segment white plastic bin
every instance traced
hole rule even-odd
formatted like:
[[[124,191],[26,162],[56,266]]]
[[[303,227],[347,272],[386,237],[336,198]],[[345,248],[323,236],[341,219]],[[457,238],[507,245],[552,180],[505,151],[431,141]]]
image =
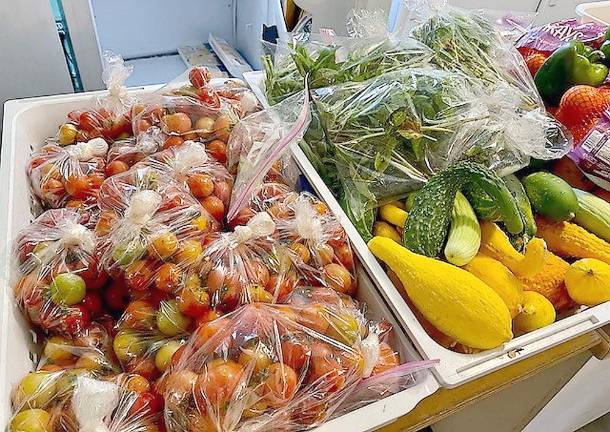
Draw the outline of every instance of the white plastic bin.
[[[576,6],[575,11],[580,20],[584,22],[595,22],[604,25],[610,24],[610,1],[597,2],[583,3]]]
[[[300,148],[295,144],[292,150],[295,160],[320,197],[324,199],[331,209],[339,218],[351,241],[358,257],[385,298],[389,302],[400,321],[423,357],[427,359],[440,359],[440,363],[434,369],[437,378],[442,386],[452,388],[533,355],[604,325],[610,321],[610,301],[558,321],[551,325],[516,338],[498,348],[475,354],[464,354],[453,352],[436,343],[425,331],[407,304],[403,297],[390,280],[378,261],[373,255],[333,195]],[[259,71],[243,74],[245,78],[263,104],[267,104],[264,94],[264,73]]]
[[[27,325],[13,301],[11,282],[11,250],[12,242],[19,230],[27,226],[36,214],[30,203],[27,177],[25,171],[26,164],[31,151],[42,144],[45,138],[56,134],[58,125],[65,121],[67,113],[74,109],[87,107],[92,102],[92,96],[102,92],[45,97],[10,101],[5,104],[0,175],[0,237],[5,238],[0,255],[0,277],[3,282],[0,294],[0,428],[4,428],[11,416],[10,391],[28,371],[34,367],[38,348]],[[414,374],[414,384],[410,388],[333,420],[319,428],[325,431],[370,431],[390,422],[412,410],[418,402],[438,389],[438,381],[428,371]],[[421,358],[398,323],[392,312],[367,275],[360,266],[359,271],[359,299],[367,304],[368,316],[387,319],[395,328],[393,345],[400,353],[402,360],[417,360]],[[154,87],[130,90],[141,93],[151,91]]]

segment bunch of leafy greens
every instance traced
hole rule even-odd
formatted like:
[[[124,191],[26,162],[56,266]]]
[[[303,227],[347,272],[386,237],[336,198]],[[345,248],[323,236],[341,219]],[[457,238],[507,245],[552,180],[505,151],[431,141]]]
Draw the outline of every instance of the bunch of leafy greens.
[[[466,123],[478,120],[473,114],[471,96],[468,83],[461,75],[430,68],[408,69],[386,74],[361,83],[352,82],[315,90],[312,94],[324,133],[327,145],[309,149],[308,154],[327,183],[342,191],[354,220],[366,219],[366,212],[392,200],[405,197],[409,192],[420,187],[433,172],[427,164],[426,153],[451,139],[457,129]]]
[[[422,44],[410,38],[400,39],[389,37],[376,38],[343,38],[328,46],[319,43],[296,41],[277,47],[275,63],[269,54],[262,59],[265,69],[267,99],[273,104],[303,89],[304,78],[308,77],[309,88],[315,89],[347,82],[361,82],[382,74],[409,67],[420,66],[429,62],[432,57],[432,51]]]

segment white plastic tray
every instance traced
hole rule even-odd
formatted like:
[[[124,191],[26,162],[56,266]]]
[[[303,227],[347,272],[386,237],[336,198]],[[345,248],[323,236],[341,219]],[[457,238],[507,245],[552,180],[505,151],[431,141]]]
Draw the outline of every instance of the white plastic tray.
[[[33,368],[38,348],[12,299],[11,274],[11,244],[18,231],[29,224],[33,217],[30,202],[25,167],[31,151],[42,143],[44,138],[54,135],[70,110],[88,106],[93,96],[102,92],[25,99],[6,102],[4,112],[0,177],[0,237],[5,239],[0,254],[0,276],[2,284],[0,292],[0,429],[4,428],[10,417],[10,389],[29,371]],[[382,426],[409,412],[421,400],[440,388],[437,381],[430,372],[418,372],[413,387],[349,413],[323,425],[321,431],[370,431]],[[359,300],[366,302],[369,316],[387,319],[396,329],[393,342],[403,359],[421,359],[384,300],[360,266],[359,273]],[[131,90],[140,93],[152,91],[156,86]]]
[[[575,10],[576,14],[582,22],[595,22],[604,25],[610,24],[610,1],[602,1],[600,2],[596,2],[582,3],[576,6]]]
[[[498,348],[477,354],[460,354],[447,349],[436,343],[425,331],[403,298],[402,294],[397,290],[377,260],[373,255],[331,192],[302,151],[297,145],[293,145],[292,152],[297,163],[320,197],[326,201],[330,208],[338,217],[347,233],[360,260],[385,298],[390,304],[421,354],[425,359],[440,359],[440,363],[435,368],[435,374],[442,386],[451,388],[472,380],[576,337],[610,322],[610,302],[588,309],[541,329],[516,338]],[[264,94],[264,75],[262,71],[243,74],[245,78],[263,104],[267,104]]]

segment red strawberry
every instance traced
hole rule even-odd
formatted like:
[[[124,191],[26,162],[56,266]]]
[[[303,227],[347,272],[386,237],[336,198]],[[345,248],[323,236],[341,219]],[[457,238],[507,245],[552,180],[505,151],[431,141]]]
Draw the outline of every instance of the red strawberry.
[[[546,60],[547,56],[541,53],[534,53],[526,57],[525,61],[530,72],[533,78],[534,77],[542,65]]]

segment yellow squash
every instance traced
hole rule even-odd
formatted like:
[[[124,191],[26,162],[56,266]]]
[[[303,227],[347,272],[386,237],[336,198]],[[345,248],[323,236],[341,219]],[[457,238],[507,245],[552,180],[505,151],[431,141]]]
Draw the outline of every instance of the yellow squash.
[[[594,306],[604,302],[610,300],[610,265],[597,259],[592,259],[587,258],[576,261],[572,264],[568,270],[565,278],[565,282],[569,295],[576,303],[590,306]]]
[[[533,331],[551,324],[555,321],[556,315],[553,305],[543,296],[537,292],[529,291],[524,291],[523,296],[523,307],[522,311],[514,320],[514,326],[515,330],[523,333]]]
[[[526,246],[525,254],[521,254],[513,247],[505,233],[493,222],[483,221],[481,224],[481,243],[480,252],[499,261],[507,267],[516,277],[529,277],[534,275],[542,270],[544,266],[546,255],[546,247],[544,241],[537,239],[530,240]]]
[[[547,298],[554,306],[556,311],[560,312],[572,307],[573,303],[567,292],[564,281],[567,272],[570,266],[567,262],[551,252],[547,252],[545,263],[542,271],[530,277],[519,277],[525,291],[535,291]]]
[[[512,273],[508,268],[498,261],[492,258],[479,253],[467,264],[463,268],[480,279],[495,291],[502,299],[508,308],[513,319],[521,310],[523,291],[522,284]]]
[[[395,205],[391,204],[387,204],[380,207],[379,213],[382,219],[398,227],[403,228],[408,217],[408,213],[403,209]]]
[[[536,223],[538,227],[537,236],[542,237],[545,241],[551,251],[563,257],[584,258],[594,258],[610,264],[610,243],[585,230],[585,229],[573,223],[565,221],[559,222],[554,222],[544,218],[537,216]]]
[[[393,226],[386,222],[382,221],[376,221],[373,226],[373,235],[378,236],[386,237],[391,239],[397,242],[397,243],[401,243],[401,237],[397,231]]]
[[[367,243],[372,253],[394,271],[403,284],[408,296],[416,307],[431,324],[446,335],[465,345],[473,348],[488,349],[497,347],[513,338],[510,312],[500,296],[491,288],[475,276],[460,268],[438,260],[413,253],[390,239],[382,237],[375,237]]]

